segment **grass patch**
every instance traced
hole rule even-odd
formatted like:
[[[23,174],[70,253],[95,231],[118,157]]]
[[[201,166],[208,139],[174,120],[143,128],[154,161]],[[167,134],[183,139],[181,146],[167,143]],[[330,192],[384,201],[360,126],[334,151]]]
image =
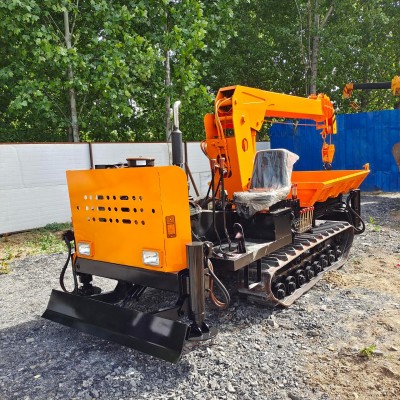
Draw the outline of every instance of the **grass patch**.
[[[360,350],[359,354],[360,356],[370,358],[373,354],[376,349],[376,346],[373,344]]]
[[[372,229],[376,232],[380,232],[381,228],[379,224],[376,222],[372,216],[369,217],[369,222],[372,227]]]
[[[63,231],[71,229],[72,225],[69,223],[52,223],[42,228],[26,232],[9,235],[6,235],[0,238],[0,274],[5,274],[9,273],[9,264],[12,260],[25,258],[30,255],[49,254],[66,251],[65,245],[61,237]]]
[[[9,269],[8,262],[5,261],[1,261],[0,268],[0,275],[8,274],[10,271]]]
[[[52,224],[48,224],[44,227],[37,230],[39,232],[53,232],[53,233],[62,231],[67,230],[72,228],[72,227],[71,223],[50,223]]]

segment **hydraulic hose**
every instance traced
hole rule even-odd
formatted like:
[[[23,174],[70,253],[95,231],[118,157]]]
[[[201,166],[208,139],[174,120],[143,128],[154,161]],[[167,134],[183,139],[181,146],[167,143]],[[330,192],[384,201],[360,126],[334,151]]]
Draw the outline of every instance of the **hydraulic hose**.
[[[223,221],[223,226],[225,235],[228,242],[228,250],[231,251],[231,241],[227,230],[226,221],[226,200],[225,196],[224,175],[224,162],[225,162],[224,158],[220,158],[220,168],[221,196],[222,203]]]
[[[68,254],[67,259],[62,269],[60,274],[59,281],[61,287],[64,292],[69,293],[77,293],[78,289],[78,283],[76,273],[74,266],[72,266],[73,277],[74,281],[74,288],[72,291],[68,291],[65,286],[64,281],[65,273],[69,263],[71,259],[72,249],[70,241],[67,236],[68,235],[63,235],[63,239],[68,249]]]
[[[215,188],[215,160],[212,160],[211,173],[211,180],[212,200],[212,211],[213,223],[213,227],[221,248],[221,241],[216,225],[216,213],[215,215],[216,210],[216,206],[215,195],[216,195]]]
[[[214,304],[220,309],[224,309],[228,308],[230,301],[230,297],[229,293],[225,287],[215,274],[213,268],[213,266],[210,260],[208,260],[208,267],[211,278],[210,283],[210,297]],[[225,302],[221,301],[217,299],[214,293],[214,283],[218,286],[222,293],[224,298]]]

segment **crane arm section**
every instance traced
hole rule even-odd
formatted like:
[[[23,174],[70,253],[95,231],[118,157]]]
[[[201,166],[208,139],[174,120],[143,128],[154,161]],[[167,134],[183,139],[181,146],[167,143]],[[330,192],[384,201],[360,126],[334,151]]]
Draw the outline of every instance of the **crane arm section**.
[[[329,97],[323,94],[315,95],[305,98],[241,86],[231,86],[219,90],[215,102],[215,109],[213,114],[206,114],[205,119],[206,140],[202,144],[202,149],[210,160],[215,159],[217,164],[221,158],[225,158],[225,185],[229,198],[234,192],[247,190],[252,173],[254,158],[256,151],[256,133],[261,129],[266,118],[310,119],[314,121],[317,130],[321,131],[323,142],[322,156],[324,163],[332,163],[334,148],[332,144],[327,144],[325,140],[327,136],[336,133],[336,127],[334,109]]]
[[[345,99],[351,98],[353,90],[357,90],[384,89],[390,89],[395,96],[400,96],[400,76],[395,76],[391,81],[381,82],[354,83],[347,83],[344,88],[342,97]]]

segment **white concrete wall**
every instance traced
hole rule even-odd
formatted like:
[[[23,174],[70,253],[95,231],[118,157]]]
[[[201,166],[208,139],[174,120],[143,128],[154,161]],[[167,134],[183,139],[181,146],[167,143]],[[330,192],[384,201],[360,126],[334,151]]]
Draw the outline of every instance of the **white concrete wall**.
[[[155,165],[169,165],[168,144],[166,143],[92,143],[93,161],[94,165],[103,164],[112,164],[120,162],[122,163],[126,162],[126,159],[132,157],[151,157],[155,158]]]
[[[70,220],[69,201],[65,175],[65,171],[72,166],[76,169],[86,169],[90,167],[88,153],[87,144],[17,144],[13,145],[0,145],[0,234],[40,227],[52,222],[64,222]]]
[[[84,169],[90,168],[89,145],[85,143],[77,144],[0,144],[0,234],[15,232],[42,227],[52,222],[66,222],[70,220],[70,211],[68,193],[65,174],[65,170]],[[92,143],[93,164],[112,164],[126,161],[126,158],[143,156],[156,158],[155,165],[169,165],[170,151],[169,145],[162,143]],[[206,194],[210,177],[208,161],[200,149],[199,142],[187,143],[188,164],[201,196]],[[269,148],[269,143],[257,143],[257,150]],[[196,197],[192,184],[190,194]]]

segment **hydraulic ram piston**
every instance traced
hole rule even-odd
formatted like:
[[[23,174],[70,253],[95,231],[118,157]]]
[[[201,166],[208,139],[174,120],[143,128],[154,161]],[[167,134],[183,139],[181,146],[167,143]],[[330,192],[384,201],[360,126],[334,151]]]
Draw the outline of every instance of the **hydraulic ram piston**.
[[[194,242],[186,245],[188,264],[189,268],[190,307],[193,321],[197,327],[201,329],[205,319],[205,297],[204,290],[205,286],[204,271],[204,258],[203,243],[199,242]]]

